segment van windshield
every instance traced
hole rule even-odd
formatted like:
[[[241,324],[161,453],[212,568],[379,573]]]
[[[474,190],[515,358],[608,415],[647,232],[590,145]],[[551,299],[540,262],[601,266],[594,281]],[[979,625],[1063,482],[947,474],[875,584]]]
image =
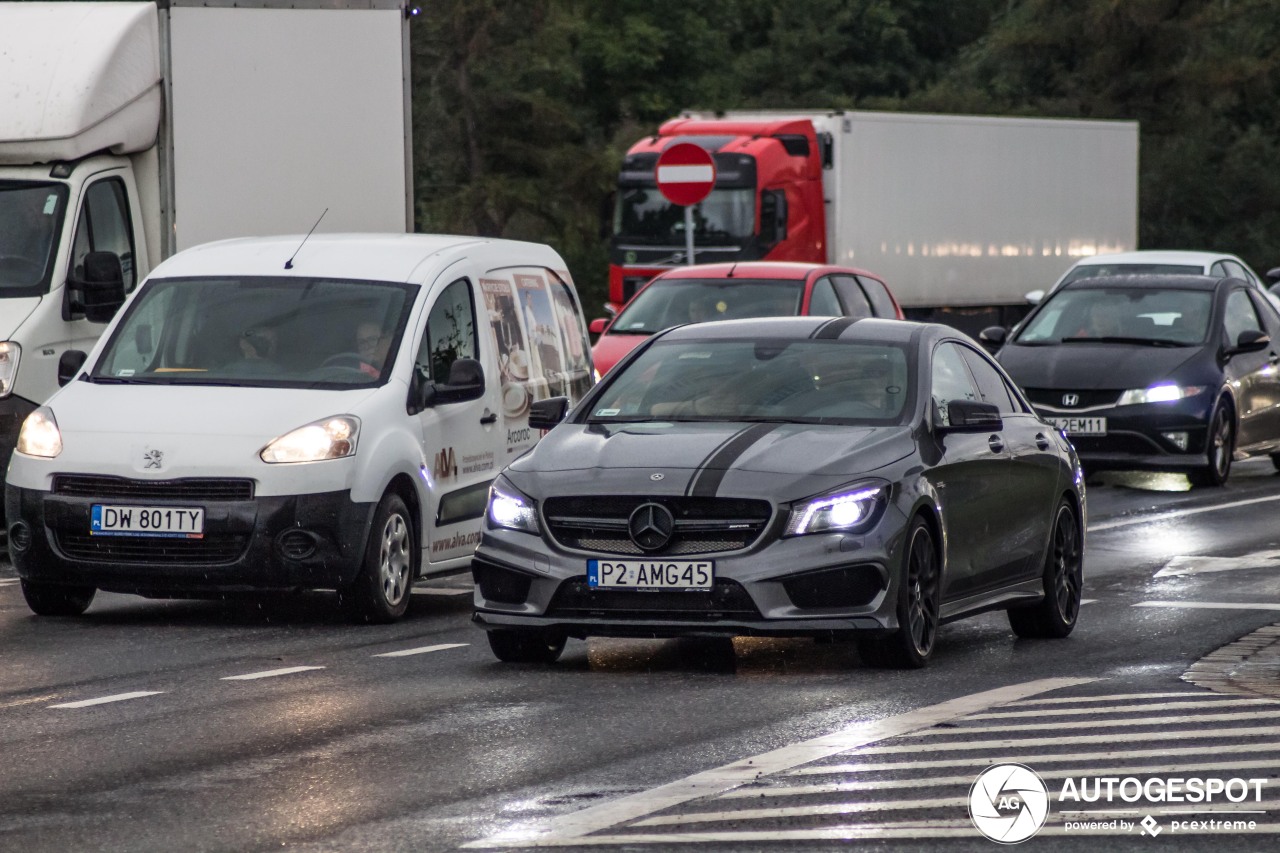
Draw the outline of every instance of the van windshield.
[[[386,381],[418,286],[407,284],[310,278],[253,278],[163,279],[149,281],[130,304],[126,315],[113,333],[90,377],[93,382],[114,383],[341,388],[370,387]]]
[[[0,297],[36,296],[48,292],[53,270],[58,235],[61,225],[68,195],[67,187],[61,183],[0,180]]]

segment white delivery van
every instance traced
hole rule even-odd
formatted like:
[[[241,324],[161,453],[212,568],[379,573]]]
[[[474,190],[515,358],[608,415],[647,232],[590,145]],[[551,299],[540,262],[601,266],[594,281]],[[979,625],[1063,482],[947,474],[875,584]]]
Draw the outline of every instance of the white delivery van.
[[[97,589],[159,597],[196,597],[252,590],[336,589],[363,621],[391,621],[404,614],[414,578],[466,570],[479,536],[489,485],[503,466],[533,445],[540,434],[527,424],[531,401],[562,396],[575,403],[591,384],[592,368],[582,307],[559,254],[544,245],[463,237],[347,234],[228,240],[186,250],[163,262],[126,302],[89,356],[70,350],[58,366],[63,388],[24,421],[8,471],[5,495],[9,551],[29,606],[40,615],[76,615],[87,609]]]

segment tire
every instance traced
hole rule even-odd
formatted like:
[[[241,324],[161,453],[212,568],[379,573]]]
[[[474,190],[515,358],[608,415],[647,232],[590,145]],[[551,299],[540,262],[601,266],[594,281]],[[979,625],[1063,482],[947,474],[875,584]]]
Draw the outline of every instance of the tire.
[[[1235,443],[1235,425],[1229,405],[1219,402],[1215,407],[1209,421],[1209,426],[1206,434],[1205,465],[1188,473],[1188,478],[1193,486],[1202,487],[1221,487],[1227,482],[1230,472]]]
[[[540,630],[526,630],[500,629],[487,632],[488,641],[493,654],[501,661],[508,663],[554,663],[562,654],[567,638],[563,635]]]
[[[1078,619],[1081,604],[1082,586],[1082,554],[1080,530],[1073,504],[1066,498],[1062,498],[1055,512],[1051,537],[1043,571],[1044,599],[1034,606],[1008,609],[1007,613],[1011,628],[1020,638],[1065,638],[1072,632]]]
[[[1280,453],[1271,453],[1270,456],[1272,462],[1277,471],[1280,471]]]
[[[91,586],[71,586],[34,582],[23,579],[21,583],[22,592],[29,607],[35,614],[43,616],[80,616],[89,608],[97,590]]]
[[[918,515],[911,524],[906,539],[897,610],[898,628],[889,635],[864,638],[858,641],[859,653],[866,664],[879,668],[916,669],[926,665],[935,645],[940,621],[940,561],[929,524]]]
[[[384,624],[396,621],[406,613],[411,595],[411,587],[416,573],[417,549],[412,518],[403,500],[397,494],[389,493],[382,498],[375,512],[360,571],[355,581],[347,588],[339,592],[355,621]]]

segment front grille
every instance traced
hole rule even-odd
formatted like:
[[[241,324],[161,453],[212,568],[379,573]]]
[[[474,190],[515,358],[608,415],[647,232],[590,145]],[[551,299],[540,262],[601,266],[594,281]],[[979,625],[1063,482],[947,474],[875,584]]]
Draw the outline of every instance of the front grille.
[[[690,590],[607,590],[591,589],[585,577],[568,579],[562,583],[546,612],[547,617],[566,619],[611,617],[630,619],[668,619],[686,621],[713,621],[730,619],[757,620],[762,617],[744,587],[731,580],[718,579],[710,591]]]
[[[773,511],[767,501],[744,499],[672,496],[577,496],[548,498],[543,504],[543,513],[551,536],[564,547],[583,551],[621,555],[678,556],[740,550],[753,544],[765,529]],[[675,527],[671,541],[661,551],[645,552],[632,541],[628,528],[628,521],[633,511],[643,503],[663,504],[674,515]]]
[[[1057,410],[1073,410],[1101,406],[1115,406],[1123,390],[1088,390],[1024,388],[1023,390],[1029,401],[1034,405],[1051,407]],[[1074,405],[1068,406],[1063,402],[1064,395],[1075,394],[1079,399]]]
[[[117,536],[96,536],[58,531],[55,535],[57,548],[69,558],[94,562],[116,562],[150,564],[189,564],[214,565],[234,562],[244,553],[248,542],[247,535],[206,535],[201,539]]]
[[[111,476],[60,474],[54,477],[53,494],[76,497],[157,500],[214,501],[239,501],[252,500],[254,493],[254,482],[249,479],[227,478],[186,478],[166,480],[142,480]]]

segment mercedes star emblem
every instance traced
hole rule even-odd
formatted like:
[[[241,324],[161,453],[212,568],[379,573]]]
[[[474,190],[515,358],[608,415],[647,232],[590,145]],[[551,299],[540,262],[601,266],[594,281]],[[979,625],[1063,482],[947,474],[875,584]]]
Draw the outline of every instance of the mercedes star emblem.
[[[674,530],[674,519],[672,513],[665,506],[655,503],[646,503],[637,507],[631,514],[628,521],[628,528],[632,541],[645,552],[655,552],[667,546]]]

